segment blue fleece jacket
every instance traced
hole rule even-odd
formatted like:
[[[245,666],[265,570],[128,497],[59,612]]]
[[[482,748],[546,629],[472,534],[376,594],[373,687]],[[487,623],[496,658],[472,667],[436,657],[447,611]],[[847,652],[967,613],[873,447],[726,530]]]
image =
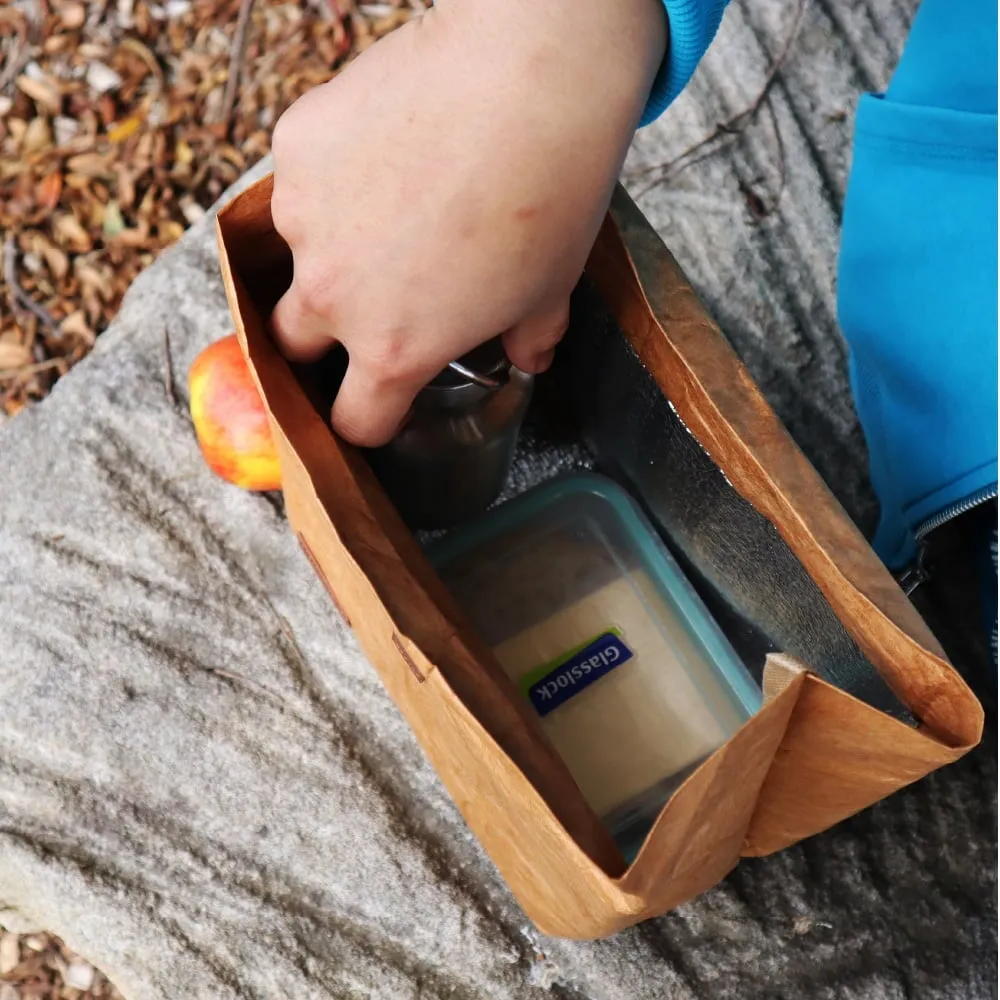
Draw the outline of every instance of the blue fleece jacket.
[[[953,509],[997,492],[997,6],[995,0],[923,0],[887,94],[863,96],[857,113],[853,159],[844,216],[838,282],[838,317],[850,350],[850,369],[856,405],[869,447],[871,475],[882,508],[874,547],[891,568],[901,568],[915,557],[917,534]],[[670,26],[669,49],[643,121],[653,120],[685,85],[721,21],[724,0],[664,0]]]

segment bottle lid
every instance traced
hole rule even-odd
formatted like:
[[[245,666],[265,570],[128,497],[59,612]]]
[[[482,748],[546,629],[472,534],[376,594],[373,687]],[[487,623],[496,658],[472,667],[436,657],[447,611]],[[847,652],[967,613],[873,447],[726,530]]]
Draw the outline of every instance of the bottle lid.
[[[443,408],[449,409],[477,405],[508,383],[511,364],[504,351],[500,338],[494,338],[452,362],[419,393],[415,402],[418,407]]]
[[[428,385],[432,388],[456,388],[471,384],[486,389],[495,390],[503,386],[509,378],[510,362],[505,353],[501,340],[497,337],[477,347],[450,364]]]

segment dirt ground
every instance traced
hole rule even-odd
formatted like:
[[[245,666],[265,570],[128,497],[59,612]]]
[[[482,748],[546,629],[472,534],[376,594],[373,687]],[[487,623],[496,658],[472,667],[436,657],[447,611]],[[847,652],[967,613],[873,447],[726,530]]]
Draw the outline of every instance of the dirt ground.
[[[267,152],[275,120],[299,95],[334,75],[351,57],[423,8],[423,0],[362,4],[344,0],[4,0],[0,5],[0,232],[4,233],[0,338],[0,420],[45,395],[55,380],[85,355],[116,313],[123,294],[136,275],[193,224],[230,184]]]

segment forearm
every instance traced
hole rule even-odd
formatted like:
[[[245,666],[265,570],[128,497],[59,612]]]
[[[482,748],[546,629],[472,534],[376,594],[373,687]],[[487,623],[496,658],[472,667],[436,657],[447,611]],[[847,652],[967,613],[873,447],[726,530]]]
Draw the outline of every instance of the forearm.
[[[667,43],[667,18],[660,0],[441,0],[430,15],[443,21],[443,28],[461,37],[466,46],[472,38],[482,42],[474,45],[477,75],[495,69],[506,81],[516,77],[523,87],[562,118],[562,127],[570,131],[577,120],[592,130],[606,129],[631,135],[637,125],[663,59]],[[512,67],[498,64],[516,62],[517,74],[511,72]],[[506,94],[497,94],[498,101],[506,100]],[[495,65],[484,67],[482,59]]]
[[[274,133],[275,183],[271,206],[274,223],[293,251],[295,279],[271,319],[284,352],[300,361],[318,357],[335,341],[346,347],[350,360],[331,418],[340,435],[360,445],[377,446],[393,436],[417,392],[449,362],[498,334],[513,364],[532,373],[545,370],[568,320],[568,303],[601,223],[625,155],[664,57],[666,18],[659,0],[442,0],[436,8],[372,46],[330,83],[307,94],[282,119]]]

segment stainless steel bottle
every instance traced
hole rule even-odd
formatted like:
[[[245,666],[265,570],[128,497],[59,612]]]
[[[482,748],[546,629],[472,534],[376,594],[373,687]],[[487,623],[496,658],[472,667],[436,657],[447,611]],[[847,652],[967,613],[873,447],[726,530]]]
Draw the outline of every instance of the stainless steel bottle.
[[[493,340],[451,364],[418,394],[408,421],[392,443],[368,453],[370,465],[410,528],[430,530],[449,527],[487,508],[501,491],[512,462],[520,427],[531,397],[534,378],[510,365],[499,340]]]

